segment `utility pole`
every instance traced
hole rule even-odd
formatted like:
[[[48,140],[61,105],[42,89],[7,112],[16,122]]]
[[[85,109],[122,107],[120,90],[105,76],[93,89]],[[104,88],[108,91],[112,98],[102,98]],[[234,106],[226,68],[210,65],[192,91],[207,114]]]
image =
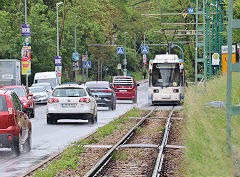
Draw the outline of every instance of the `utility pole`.
[[[88,63],[88,53],[86,49],[86,54],[87,58],[86,63],[86,83],[88,80],[88,66],[89,68]]]
[[[125,51],[124,55],[125,53],[124,58],[124,76],[127,76],[127,72],[126,68],[127,64],[126,51],[126,35],[125,37],[125,50],[123,51]],[[124,32],[124,34],[127,34],[129,32]]]
[[[75,55],[77,51],[76,50],[76,17],[74,18],[75,24]],[[77,83],[77,68],[75,68],[75,83]]]
[[[27,0],[25,0],[25,24],[27,24]],[[26,87],[28,87],[28,74],[26,74]]]
[[[62,4],[64,2],[58,2],[60,3],[56,3],[57,17],[57,56],[59,56],[59,35],[58,22],[58,5]],[[62,76],[58,77],[58,81],[60,85],[61,83],[61,77]]]

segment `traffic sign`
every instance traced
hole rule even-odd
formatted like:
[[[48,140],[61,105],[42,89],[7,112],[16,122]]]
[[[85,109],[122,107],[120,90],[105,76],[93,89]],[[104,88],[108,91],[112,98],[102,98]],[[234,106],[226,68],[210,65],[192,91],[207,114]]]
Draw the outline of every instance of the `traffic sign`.
[[[117,67],[117,69],[121,69],[121,64],[118,64]]]
[[[55,66],[62,66],[62,57],[60,56],[55,56]]]
[[[124,48],[122,47],[117,47],[117,54],[124,54]]]
[[[149,53],[149,49],[148,46],[143,46],[141,49],[141,53],[144,54],[148,54]]]
[[[78,52],[74,52],[73,51],[72,56],[73,61],[78,61],[79,59],[79,53]]]
[[[188,7],[188,14],[194,14],[194,7]]]
[[[88,55],[82,55],[82,61],[87,61],[88,57]]]
[[[86,67],[91,68],[91,61],[85,61],[84,64],[84,68],[88,68]]]

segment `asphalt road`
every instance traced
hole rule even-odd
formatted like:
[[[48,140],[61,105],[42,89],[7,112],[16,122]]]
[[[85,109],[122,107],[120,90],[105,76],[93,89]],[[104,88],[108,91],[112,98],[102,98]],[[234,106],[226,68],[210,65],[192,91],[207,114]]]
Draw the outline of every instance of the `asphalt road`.
[[[117,106],[116,110],[112,111],[107,108],[98,108],[98,122],[93,125],[89,125],[86,121],[80,120],[58,120],[59,123],[50,125],[46,123],[46,105],[37,105],[36,107],[35,118],[31,119],[32,125],[32,148],[31,152],[25,153],[20,154],[22,155],[17,156],[11,153],[10,149],[0,149],[0,177],[11,177],[18,176],[29,170],[31,168],[48,157],[52,154],[57,152],[61,150],[69,145],[73,142],[83,138],[94,132],[97,128],[104,125],[123,114],[129,110],[134,106],[137,107],[142,106],[147,103],[147,84],[145,83],[139,85],[138,92],[138,100],[137,104],[132,104],[132,101],[121,101],[117,101]]]
[[[35,114],[35,118],[31,119],[32,123],[32,148],[31,152],[25,153],[20,154],[22,155],[17,156],[11,153],[9,149],[0,149],[0,177],[12,177],[19,176],[24,173],[30,169],[35,165],[47,158],[54,153],[61,151],[64,148],[68,146],[73,142],[81,139],[85,137],[94,132],[97,128],[102,126],[113,120],[126,112],[134,107],[144,108],[148,109],[152,109],[152,106],[148,105],[147,101],[147,93],[148,87],[147,83],[141,82],[138,88],[138,99],[136,104],[133,104],[132,101],[124,100],[118,100],[116,110],[112,111],[105,108],[98,108],[98,122],[93,125],[89,125],[86,121],[80,120],[59,120],[57,124],[52,124],[50,125],[46,123],[46,105],[37,105]],[[172,106],[165,106],[161,109],[170,109]]]

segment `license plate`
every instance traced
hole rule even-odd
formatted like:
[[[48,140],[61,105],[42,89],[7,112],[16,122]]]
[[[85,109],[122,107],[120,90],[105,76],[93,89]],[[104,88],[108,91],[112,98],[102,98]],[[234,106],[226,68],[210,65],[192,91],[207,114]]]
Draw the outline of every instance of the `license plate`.
[[[95,100],[101,100],[101,98],[99,97],[95,97]]]
[[[119,92],[126,92],[128,90],[119,90]]]
[[[72,103],[68,104],[62,104],[62,108],[76,108],[77,104],[75,103]]]

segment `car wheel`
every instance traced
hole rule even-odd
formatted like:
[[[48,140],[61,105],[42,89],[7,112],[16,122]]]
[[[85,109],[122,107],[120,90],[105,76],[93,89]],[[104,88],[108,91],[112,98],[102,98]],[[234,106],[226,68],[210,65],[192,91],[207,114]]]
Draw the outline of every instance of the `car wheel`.
[[[35,109],[33,108],[30,114],[30,117],[28,118],[34,118],[35,116]]]
[[[95,119],[95,123],[97,123],[98,119],[97,121],[98,117],[97,119],[97,114],[96,113]]]
[[[137,103],[137,98],[136,96],[133,100],[133,103]]]
[[[92,125],[93,123],[94,125],[95,119],[95,118],[93,114],[90,114],[89,118],[88,119],[88,123]]]
[[[15,153],[17,154],[15,155],[19,155],[20,153],[21,147],[20,138],[20,134],[16,139],[15,141],[14,139],[12,146],[11,151]]]
[[[26,152],[30,152],[31,150],[31,137],[30,135],[23,146],[23,150]]]
[[[52,124],[53,122],[52,118],[48,113],[47,115],[47,124]]]

